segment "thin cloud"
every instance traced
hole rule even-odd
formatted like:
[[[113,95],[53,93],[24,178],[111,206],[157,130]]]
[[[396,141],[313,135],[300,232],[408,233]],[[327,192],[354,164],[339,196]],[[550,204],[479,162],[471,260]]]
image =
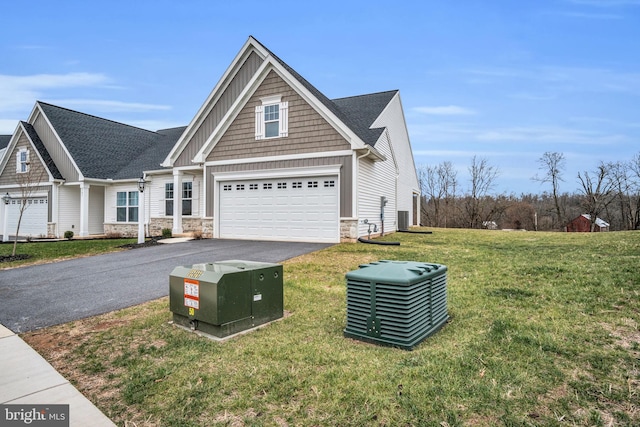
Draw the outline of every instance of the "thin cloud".
[[[506,79],[526,82],[527,87],[534,88],[552,97],[556,92],[609,92],[635,94],[640,94],[640,73],[632,73],[603,68],[555,66],[539,66],[524,68],[493,68],[489,67],[468,69],[464,72],[471,77],[467,82],[471,84],[503,84]]]
[[[589,19],[610,20],[619,20],[624,18],[624,16],[615,14],[594,13],[572,12],[557,12],[556,15],[566,16],[566,17],[582,19]]]
[[[422,107],[416,107],[412,110],[422,114],[433,115],[441,115],[445,116],[460,115],[474,115],[477,113],[473,110],[462,107],[453,105],[448,106]]]
[[[588,131],[579,129],[552,127],[510,127],[508,128],[503,128],[481,131],[476,134],[476,140],[487,142],[508,142],[525,141],[535,143],[574,144],[576,143],[594,145],[605,145],[622,142],[628,140],[628,136],[620,134],[612,134]]]
[[[66,74],[40,74],[24,76],[4,75],[0,74],[0,93],[2,93],[2,97],[0,97],[0,112],[11,112],[29,109],[37,99],[41,99],[47,91],[63,88],[66,89],[80,87],[89,87],[102,86],[107,84],[111,81],[106,75],[93,73],[70,73]]]
[[[567,0],[571,3],[581,5],[600,7],[609,7],[632,6],[640,6],[640,0]]]
[[[12,135],[15,130],[18,124],[19,120],[20,119],[11,120],[13,119],[0,119],[0,135]]]

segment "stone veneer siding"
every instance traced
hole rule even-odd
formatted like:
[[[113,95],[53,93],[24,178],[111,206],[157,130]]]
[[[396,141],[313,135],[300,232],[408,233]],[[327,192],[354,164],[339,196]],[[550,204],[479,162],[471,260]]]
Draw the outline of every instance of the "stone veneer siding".
[[[213,220],[209,218],[191,218],[183,217],[182,223],[184,234],[201,232],[203,238],[213,238]],[[119,233],[123,237],[136,237],[138,233],[138,224],[134,223],[105,223],[104,229],[105,234]],[[147,233],[151,236],[161,236],[164,228],[172,229],[173,225],[173,218],[162,217],[164,218],[151,218],[150,224],[147,225]]]
[[[183,232],[186,234],[196,232],[202,232],[202,238],[213,238],[213,218],[183,218]],[[123,237],[136,237],[138,232],[138,225],[134,223],[105,223],[104,228],[105,234],[119,233]],[[358,221],[355,219],[341,220],[340,225],[340,238],[344,241],[354,241],[357,239]],[[147,231],[150,236],[160,236],[162,233],[162,229],[167,228],[171,229],[173,225],[173,218],[166,218],[152,218],[150,223],[147,227]]]
[[[358,237],[357,233],[358,231],[358,219],[350,219],[348,220],[340,220],[340,237],[342,241],[355,241]]]

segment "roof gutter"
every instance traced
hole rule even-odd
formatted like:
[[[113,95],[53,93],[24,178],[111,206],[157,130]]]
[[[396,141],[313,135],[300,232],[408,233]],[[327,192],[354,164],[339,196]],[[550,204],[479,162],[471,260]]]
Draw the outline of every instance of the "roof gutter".
[[[368,157],[375,162],[376,161],[384,161],[388,158],[381,153],[374,148],[367,144],[365,144],[365,147],[354,150],[358,153],[360,153],[366,150],[362,155],[358,156],[358,159],[365,158],[363,157]]]

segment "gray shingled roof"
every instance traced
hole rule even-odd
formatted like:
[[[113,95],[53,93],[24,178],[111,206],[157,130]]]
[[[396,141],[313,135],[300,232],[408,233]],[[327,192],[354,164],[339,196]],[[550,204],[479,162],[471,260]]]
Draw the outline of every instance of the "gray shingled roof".
[[[9,143],[12,136],[13,135],[0,135],[0,150],[7,147]]]
[[[160,165],[165,159],[186,128],[186,126],[161,130],[154,132],[158,135],[156,143],[152,145],[142,152],[127,165],[120,170],[112,179],[125,179],[135,177],[140,177],[144,171],[149,171],[163,169]]]
[[[254,39],[259,44],[277,61],[290,73],[326,107],[354,132],[365,143],[373,147],[384,129],[370,129],[371,125],[390,101],[397,91],[381,92],[381,93],[344,98],[333,100],[329,99],[309,82],[254,37]],[[387,100],[383,106],[381,102]]]
[[[161,162],[171,149],[177,140],[176,132],[164,131],[164,133],[150,131],[38,101],[40,106],[76,163],[85,178],[111,179],[122,179],[139,177],[143,170],[158,170]]]
[[[331,100],[349,119],[351,129],[367,144],[374,146],[384,129],[380,128],[369,129],[370,127],[397,93],[397,90],[383,92],[337,99]]]
[[[62,175],[55,164],[46,148],[38,135],[32,125],[27,122],[23,121],[21,123],[24,127],[30,139],[33,143],[36,149],[39,153],[49,171],[54,178],[55,179],[63,179]]]

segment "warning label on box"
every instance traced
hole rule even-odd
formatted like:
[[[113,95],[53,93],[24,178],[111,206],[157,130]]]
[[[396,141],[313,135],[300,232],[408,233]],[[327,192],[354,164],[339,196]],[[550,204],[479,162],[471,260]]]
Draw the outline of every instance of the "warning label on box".
[[[199,309],[199,281],[191,279],[184,279],[184,305],[191,308],[195,309]]]

